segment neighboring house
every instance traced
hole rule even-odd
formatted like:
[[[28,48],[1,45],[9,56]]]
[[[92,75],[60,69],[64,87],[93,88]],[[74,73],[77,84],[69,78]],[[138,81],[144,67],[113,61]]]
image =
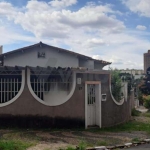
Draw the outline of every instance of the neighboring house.
[[[132,75],[133,75],[134,79],[139,79],[144,77],[145,76],[144,71],[145,70],[139,69],[130,69],[126,68],[128,69],[124,69],[118,70],[122,73],[128,73]]]
[[[12,124],[18,119],[20,125],[25,126],[26,124],[41,127],[41,126],[52,127],[85,126],[85,128],[96,125],[100,127],[106,127],[115,125],[129,120],[131,115],[131,100],[133,100],[133,93],[132,91],[130,97],[126,97],[124,89],[124,98],[118,102],[113,97],[111,93],[111,80],[109,71],[102,70],[102,68],[111,63],[100,60],[96,60],[90,57],[66,50],[48,45],[41,42],[40,43],[5,53],[0,55],[1,66],[0,69],[0,119],[7,119],[4,123],[10,122]]]

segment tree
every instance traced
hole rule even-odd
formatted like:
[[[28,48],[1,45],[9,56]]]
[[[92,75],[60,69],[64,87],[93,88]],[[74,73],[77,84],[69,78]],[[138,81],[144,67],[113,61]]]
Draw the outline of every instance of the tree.
[[[144,106],[148,109],[150,110],[150,95],[146,96],[144,96],[143,100],[144,98]]]
[[[111,76],[111,80],[112,94],[116,100],[116,101],[120,101],[121,99],[122,94],[121,91],[122,85],[122,81],[120,75],[120,71],[119,71],[115,69],[114,70],[110,68]]]
[[[127,82],[128,84],[128,93],[129,95],[132,88],[133,87],[135,86],[134,83],[135,82],[134,77],[132,74],[128,73],[120,73],[120,76],[123,82]]]
[[[147,85],[146,83],[148,78],[148,76],[147,76],[142,79],[144,80],[141,80],[140,84],[139,82],[139,88],[142,94],[146,95],[150,95],[150,89]]]

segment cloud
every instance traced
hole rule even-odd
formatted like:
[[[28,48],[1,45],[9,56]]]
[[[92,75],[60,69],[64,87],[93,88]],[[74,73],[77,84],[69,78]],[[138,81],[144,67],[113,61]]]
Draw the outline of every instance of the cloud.
[[[122,0],[122,1],[130,10],[131,11],[140,15],[141,16],[150,17],[150,8],[149,10],[150,6],[150,1],[148,0]]]
[[[108,13],[112,13],[113,14],[115,13],[111,8],[109,5],[104,5],[106,6],[100,5],[88,5],[83,7],[82,8],[75,12],[70,11],[66,10],[63,10],[63,11],[59,13],[59,23],[61,23],[65,25],[67,25],[73,28],[87,27],[97,29],[113,31],[115,30],[117,31],[125,29],[124,23],[120,21],[113,17],[115,15],[109,16]]]
[[[112,5],[99,3],[96,5],[94,2],[86,4],[86,5],[75,10],[74,11],[66,7],[76,4],[76,1],[68,1],[68,4],[64,3],[67,1],[50,1],[54,4],[43,1],[31,0],[22,8],[18,8],[9,3],[5,3],[8,9],[6,11],[3,2],[0,2],[0,15],[2,20],[6,20],[4,24],[0,26],[0,40],[2,44],[9,44],[13,42],[17,42],[18,40],[27,41],[33,42],[33,43],[41,41],[45,42],[48,44],[60,47],[69,49],[76,52],[86,55],[91,56],[96,59],[100,59],[113,62],[112,66],[119,68],[140,68],[143,66],[139,66],[143,61],[142,59],[143,53],[149,49],[150,42],[142,37],[148,36],[148,32],[141,30],[129,30],[121,19],[120,21],[117,16],[121,14],[117,11],[113,9]],[[6,23],[10,24],[10,26],[6,27]],[[13,28],[17,28],[15,31]],[[21,32],[18,27],[20,27]]]
[[[138,25],[137,24],[136,29],[141,30],[146,30],[147,28],[147,27],[142,25]]]
[[[77,0],[53,0],[48,3],[53,7],[60,8],[71,6],[77,3]]]
[[[0,25],[0,45],[4,45],[9,43],[10,44],[15,43],[17,41],[21,41],[19,40],[30,42],[37,42],[37,40],[33,37],[25,35],[21,35],[17,33],[16,35],[16,32],[11,30],[6,26]]]
[[[84,42],[83,43],[84,46],[88,48],[99,47],[100,45],[104,45],[106,43],[102,40],[104,39],[94,38],[90,38],[92,39],[88,39]]]
[[[92,58],[94,59],[101,60],[102,59],[100,55],[93,55]]]
[[[32,33],[37,37],[42,37],[65,38],[72,36],[73,30],[77,30],[83,28],[84,31],[89,30],[96,30],[102,32],[111,32],[115,33],[120,32],[125,29],[125,26],[123,22],[115,18],[114,16],[116,12],[112,10],[111,5],[105,4],[107,5],[89,5],[89,4],[83,7],[76,11],[72,11],[67,9],[62,9],[58,10],[53,8],[52,3],[54,6],[54,3],[61,4],[66,4],[70,5],[75,3],[78,1],[72,0],[68,1],[64,0],[60,1],[52,1],[48,3],[42,1],[30,0],[32,1],[28,1],[27,5],[25,6],[23,11],[19,10],[8,3],[7,4],[11,11],[6,13],[5,11],[6,11],[4,6],[0,8],[1,12],[5,12],[5,13],[0,13],[0,15],[6,16],[11,18],[15,23],[21,25],[23,29]],[[3,4],[4,3],[0,3],[2,6]],[[107,15],[111,13],[112,15]]]
[[[13,7],[11,3],[5,2],[0,2],[0,15],[1,17],[5,16],[9,19],[13,16],[15,16],[17,12],[17,9],[14,7]]]
[[[123,64],[123,60],[119,57],[114,55],[113,54],[109,60],[109,61],[113,63],[113,65],[117,64],[122,65]]]

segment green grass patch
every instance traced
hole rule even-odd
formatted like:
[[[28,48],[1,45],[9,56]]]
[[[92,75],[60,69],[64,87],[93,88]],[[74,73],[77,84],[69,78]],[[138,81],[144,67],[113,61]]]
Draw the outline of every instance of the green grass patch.
[[[23,132],[19,131],[21,132],[14,131],[16,132],[11,132],[4,134],[3,133],[3,138],[6,140],[17,141],[15,140],[28,142],[32,143],[31,142],[35,144],[39,141],[41,140],[41,138],[37,136],[36,135],[35,133],[31,132]]]
[[[77,150],[85,150],[88,145],[88,143],[84,141],[81,141],[77,147]]]
[[[109,145],[107,141],[99,141],[95,144],[98,146],[108,146]]]
[[[86,131],[97,132],[117,132],[124,131],[128,132],[137,131],[145,131],[149,133],[150,133],[150,123],[146,123],[134,121],[129,121],[129,122],[119,125],[112,127],[105,128],[99,129],[90,129]]]
[[[147,112],[142,114],[142,116],[147,117],[149,117],[150,119],[150,111]]]
[[[68,150],[76,150],[76,148],[69,146],[65,149]]]
[[[66,147],[68,148],[60,148],[57,150],[75,150],[77,149],[71,146]],[[51,150],[49,149],[44,149],[47,150]]]
[[[133,107],[131,114],[133,116],[140,116],[141,112],[139,111],[134,108]]]
[[[31,146],[33,146],[33,144],[28,142],[17,141],[5,140],[0,140],[0,150],[25,150]]]
[[[139,142],[141,140],[138,138],[134,138],[133,137],[132,142]]]

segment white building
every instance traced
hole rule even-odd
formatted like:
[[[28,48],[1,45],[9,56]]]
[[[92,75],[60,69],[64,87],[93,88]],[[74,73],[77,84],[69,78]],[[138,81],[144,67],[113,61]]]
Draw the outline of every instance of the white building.
[[[128,73],[133,75],[134,77],[134,79],[140,79],[140,78],[145,76],[144,71],[145,70],[140,69],[142,70],[138,69],[140,70],[136,69],[130,69],[126,68],[128,69],[121,69],[120,72],[123,73]]]

